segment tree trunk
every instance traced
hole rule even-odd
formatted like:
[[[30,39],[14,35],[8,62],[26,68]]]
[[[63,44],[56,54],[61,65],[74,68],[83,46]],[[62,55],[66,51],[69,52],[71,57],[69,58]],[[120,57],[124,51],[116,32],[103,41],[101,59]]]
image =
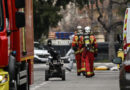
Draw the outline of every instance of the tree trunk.
[[[107,8],[108,14],[108,26],[110,30],[108,31],[109,37],[109,48],[108,46],[109,51],[108,49],[109,53],[108,51],[109,56],[109,60],[112,60],[115,56],[115,51],[114,38],[114,33],[115,33],[113,29],[114,28],[111,28],[113,21],[112,15],[113,17],[112,12],[112,0],[110,0],[109,3],[108,10]]]
[[[106,8],[104,8],[101,10],[100,6],[99,8],[98,0],[96,0],[96,4],[97,10],[99,14],[98,20],[103,27],[107,32],[108,38],[108,43],[109,41],[108,46],[108,56],[109,60],[113,60],[111,59],[115,58],[116,54],[115,49],[115,41],[114,40],[115,30],[114,30],[116,26],[117,28],[117,26],[122,24],[122,22],[117,22],[113,20],[114,17],[113,16],[112,9],[114,8],[113,5],[113,4],[117,3],[115,4],[120,4],[120,3],[113,1],[115,0],[105,0],[107,1],[109,2],[109,4],[107,8],[107,11],[104,18],[103,11],[102,10]],[[106,1],[104,0],[102,0],[102,1]],[[108,17],[105,16],[108,15]],[[107,20],[108,18],[108,22]]]
[[[93,15],[93,11],[94,9],[93,8],[94,0],[91,0],[91,17],[90,15],[91,21],[91,26],[93,30],[93,22],[94,24]]]
[[[109,36],[109,43],[108,47],[109,49],[108,50],[109,54],[109,58],[110,62],[113,58],[115,58],[116,55],[115,50],[115,45],[114,41],[115,43],[114,38],[115,33],[114,30],[110,30],[109,34],[108,32]]]

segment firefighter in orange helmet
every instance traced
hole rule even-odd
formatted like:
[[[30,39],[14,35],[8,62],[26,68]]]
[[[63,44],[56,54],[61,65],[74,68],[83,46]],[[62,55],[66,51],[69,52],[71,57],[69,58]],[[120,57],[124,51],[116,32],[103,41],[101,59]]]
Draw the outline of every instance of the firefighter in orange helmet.
[[[80,38],[82,37],[83,33],[82,27],[81,26],[77,26],[77,31],[74,36],[73,39],[72,43],[72,47],[75,53],[75,57],[77,66],[77,76],[80,76],[81,72],[81,55],[82,57],[81,49],[81,45]]]
[[[91,29],[88,25],[86,28],[85,26],[84,35],[84,47],[82,55],[82,60],[83,58],[85,62],[86,76],[86,77],[90,77],[94,76],[94,72],[93,68],[95,67],[93,67],[94,61],[94,56],[97,56],[97,47],[96,39],[93,34],[92,36],[91,34]]]

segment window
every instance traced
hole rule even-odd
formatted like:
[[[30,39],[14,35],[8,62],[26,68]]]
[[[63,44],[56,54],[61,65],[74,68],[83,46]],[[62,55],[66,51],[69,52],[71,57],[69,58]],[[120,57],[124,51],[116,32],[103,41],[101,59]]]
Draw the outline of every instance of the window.
[[[0,32],[3,31],[4,23],[3,13],[2,0],[0,0]]]

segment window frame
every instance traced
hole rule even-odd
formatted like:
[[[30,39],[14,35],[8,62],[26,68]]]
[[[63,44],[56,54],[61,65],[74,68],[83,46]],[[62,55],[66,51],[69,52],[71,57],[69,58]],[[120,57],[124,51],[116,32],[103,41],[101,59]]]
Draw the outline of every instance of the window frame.
[[[1,8],[0,12],[1,11],[0,13],[2,13],[1,16],[2,17],[1,20],[2,18],[1,23],[2,21],[0,28],[0,32],[3,32],[4,30],[4,12],[3,8],[4,10],[3,5],[3,0],[0,1],[1,7],[0,8]]]

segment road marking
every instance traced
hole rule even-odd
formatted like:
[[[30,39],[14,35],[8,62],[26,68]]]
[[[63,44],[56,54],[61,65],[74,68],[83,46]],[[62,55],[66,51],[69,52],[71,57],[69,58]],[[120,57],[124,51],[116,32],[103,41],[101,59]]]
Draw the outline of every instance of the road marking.
[[[46,81],[48,82],[44,82],[39,85],[32,88],[32,90],[35,90],[49,83],[51,81]]]
[[[35,90],[42,87],[43,86],[52,82],[53,81],[48,81],[44,82],[38,85],[33,87],[31,90]],[[54,78],[50,79],[52,80],[56,79]],[[66,72],[67,75],[69,72]]]

